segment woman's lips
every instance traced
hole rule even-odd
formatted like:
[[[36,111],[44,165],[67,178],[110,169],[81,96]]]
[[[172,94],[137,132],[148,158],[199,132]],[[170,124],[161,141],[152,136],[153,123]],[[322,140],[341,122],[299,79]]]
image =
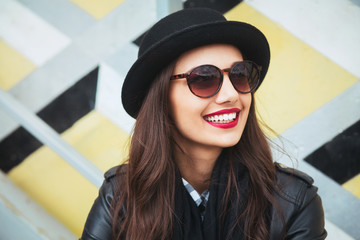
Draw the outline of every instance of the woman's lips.
[[[222,128],[231,128],[236,126],[238,122],[239,115],[240,109],[236,108],[231,108],[233,109],[224,109],[204,116],[205,121],[211,125],[215,127]]]

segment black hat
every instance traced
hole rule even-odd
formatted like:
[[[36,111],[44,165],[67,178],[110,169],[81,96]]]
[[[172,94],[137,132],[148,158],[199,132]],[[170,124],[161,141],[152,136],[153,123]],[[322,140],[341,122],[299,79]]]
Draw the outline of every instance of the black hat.
[[[183,53],[191,49],[205,45],[216,43],[224,43],[233,45],[238,47],[247,60],[250,60],[262,67],[259,86],[264,78],[268,69],[270,58],[270,52],[268,43],[265,37],[258,29],[253,26],[243,22],[231,21],[227,21],[222,14],[214,10],[203,8],[191,8],[178,11],[169,15],[156,23],[144,36],[141,43],[138,54],[138,58],[129,71],[124,81],[122,91],[122,102],[124,108],[131,117],[136,118],[139,110],[151,84],[157,74],[165,67]]]

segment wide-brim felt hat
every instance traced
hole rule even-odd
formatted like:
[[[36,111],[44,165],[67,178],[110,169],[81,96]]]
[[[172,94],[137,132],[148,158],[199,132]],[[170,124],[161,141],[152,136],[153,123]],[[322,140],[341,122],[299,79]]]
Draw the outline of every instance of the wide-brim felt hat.
[[[122,89],[122,100],[123,106],[127,113],[134,118],[136,118],[146,95],[154,79],[159,72],[183,53],[194,48],[210,44],[219,43],[224,43],[236,46],[247,59],[253,61],[262,67],[259,87],[262,82],[267,72],[270,59],[270,52],[269,45],[266,38],[261,31],[248,23],[235,21],[227,21],[225,17],[217,11],[205,8],[190,8],[181,10],[167,16],[156,23],[144,36],[140,45],[137,59],[130,69],[125,78]]]

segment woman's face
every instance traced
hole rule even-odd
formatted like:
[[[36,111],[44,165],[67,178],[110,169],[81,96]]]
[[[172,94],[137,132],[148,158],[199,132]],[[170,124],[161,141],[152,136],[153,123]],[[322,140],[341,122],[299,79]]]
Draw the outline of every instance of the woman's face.
[[[209,98],[201,98],[196,96],[190,91],[185,78],[171,81],[170,86],[169,99],[171,108],[170,113],[173,120],[178,131],[174,133],[175,140],[186,152],[196,147],[207,148],[220,148],[229,147],[235,145],[241,138],[247,119],[251,102],[251,94],[242,94],[237,92],[230,81],[227,73],[224,73],[224,77],[222,86],[219,92],[215,95]],[[197,48],[184,53],[179,57],[174,69],[173,75],[185,73],[200,65],[209,64],[217,66],[219,69],[230,68],[234,62],[243,61],[242,55],[238,49],[232,45],[220,44],[214,44]],[[224,123],[214,122],[215,118],[232,118],[236,114],[235,120],[228,120]]]

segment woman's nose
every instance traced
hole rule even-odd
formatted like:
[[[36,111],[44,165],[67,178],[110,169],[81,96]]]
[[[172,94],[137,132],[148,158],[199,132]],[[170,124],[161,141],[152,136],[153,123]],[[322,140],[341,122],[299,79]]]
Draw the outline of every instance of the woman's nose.
[[[221,88],[216,96],[216,102],[220,104],[220,103],[227,102],[233,102],[237,100],[239,96],[239,94],[232,84],[229,78],[227,73],[224,74],[223,82]]]

